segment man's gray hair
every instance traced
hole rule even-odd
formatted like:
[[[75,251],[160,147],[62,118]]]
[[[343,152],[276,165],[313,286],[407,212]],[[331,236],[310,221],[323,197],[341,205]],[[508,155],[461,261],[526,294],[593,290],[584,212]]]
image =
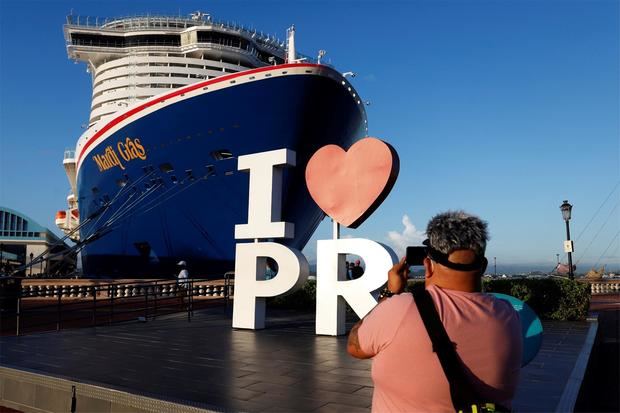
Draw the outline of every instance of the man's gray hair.
[[[437,250],[445,254],[449,254],[457,250],[466,249],[472,250],[479,256],[484,256],[487,242],[489,238],[487,231],[487,223],[476,216],[467,213],[463,211],[448,211],[437,215],[430,220],[427,227],[426,233],[432,247]]]

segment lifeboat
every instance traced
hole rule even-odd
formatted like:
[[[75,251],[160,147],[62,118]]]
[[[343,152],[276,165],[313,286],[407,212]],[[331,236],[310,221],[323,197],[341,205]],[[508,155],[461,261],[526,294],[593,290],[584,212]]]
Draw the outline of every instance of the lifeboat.
[[[77,231],[73,231],[79,226],[79,212],[77,208],[73,209],[67,210],[61,210],[56,213],[55,219],[55,223],[59,229],[60,229],[73,240],[76,241],[79,239],[79,234]]]
[[[56,213],[55,220],[56,225],[63,231],[66,224],[66,218],[67,214],[65,210],[61,210]]]

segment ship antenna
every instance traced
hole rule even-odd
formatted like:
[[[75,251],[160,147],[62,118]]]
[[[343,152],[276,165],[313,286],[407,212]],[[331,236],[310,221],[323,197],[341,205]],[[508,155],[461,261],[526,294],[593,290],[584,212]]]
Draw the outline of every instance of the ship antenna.
[[[287,54],[286,61],[289,63],[295,63],[296,61],[295,38],[295,26],[293,25],[288,29],[287,30]]]

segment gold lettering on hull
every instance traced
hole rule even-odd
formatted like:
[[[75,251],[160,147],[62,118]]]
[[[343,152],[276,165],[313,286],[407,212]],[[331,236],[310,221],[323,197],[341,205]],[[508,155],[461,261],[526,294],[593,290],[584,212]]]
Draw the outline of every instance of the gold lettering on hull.
[[[107,146],[103,152],[103,153],[93,155],[92,158],[96,164],[100,172],[108,170],[115,167],[125,170],[125,162],[129,162],[138,159],[143,160],[147,159],[146,151],[139,138],[132,138],[128,137],[123,141],[118,142],[115,150],[113,146]]]

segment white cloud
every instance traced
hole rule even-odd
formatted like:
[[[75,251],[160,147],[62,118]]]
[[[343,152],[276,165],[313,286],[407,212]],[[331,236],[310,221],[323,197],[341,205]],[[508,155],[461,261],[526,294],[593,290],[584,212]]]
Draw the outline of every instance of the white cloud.
[[[388,231],[387,237],[391,245],[395,250],[399,257],[404,256],[407,246],[416,245],[420,245],[422,241],[426,238],[425,232],[417,229],[408,216],[405,214],[402,219],[402,223],[404,227],[403,232],[393,231]]]

